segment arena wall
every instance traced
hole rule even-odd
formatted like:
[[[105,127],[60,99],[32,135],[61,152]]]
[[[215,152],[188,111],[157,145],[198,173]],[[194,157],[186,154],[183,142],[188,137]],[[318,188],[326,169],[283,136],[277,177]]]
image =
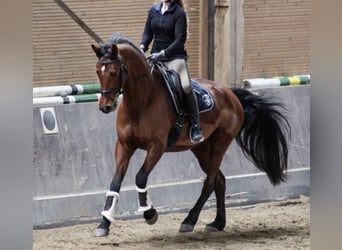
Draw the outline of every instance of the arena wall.
[[[114,146],[117,138],[115,130],[116,120],[116,112],[106,115],[99,111],[96,101],[91,103],[72,104],[33,108],[34,148],[33,162],[34,170],[34,194],[33,223],[35,227],[66,222],[99,219],[105,200],[105,193],[108,189],[114,170]],[[231,206],[251,204],[264,201],[297,197],[301,195],[309,195],[310,185],[310,85],[306,85],[250,90],[258,93],[267,92],[280,98],[288,107],[288,115],[292,129],[292,136],[289,146],[289,177],[287,182],[279,186],[273,187],[265,175],[260,172],[243,156],[242,152],[235,142],[230,146],[224,157],[221,168],[227,179],[226,205]],[[148,183],[150,197],[157,210],[167,212],[190,208],[199,196],[205,175],[200,169],[196,159],[189,151],[178,153],[168,153],[164,155],[150,176]],[[121,190],[117,213],[117,217],[126,216],[131,217],[137,215],[138,201],[138,196],[135,190],[135,175],[143,163],[145,152],[138,150],[132,159]],[[215,204],[212,196],[205,206],[211,206]],[[43,115],[46,108],[51,116],[47,117]]]

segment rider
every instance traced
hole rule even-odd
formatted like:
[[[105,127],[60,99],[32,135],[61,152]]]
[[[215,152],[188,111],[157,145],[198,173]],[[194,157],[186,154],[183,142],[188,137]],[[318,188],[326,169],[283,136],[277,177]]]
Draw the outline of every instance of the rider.
[[[140,48],[143,52],[146,52],[150,43],[154,39],[153,45],[151,51],[150,60],[155,62],[160,61],[164,62],[167,67],[176,71],[180,75],[181,83],[189,109],[189,116],[192,128],[190,130],[190,138],[192,143],[197,143],[204,140],[200,126],[197,99],[191,84],[187,62],[188,55],[185,49],[185,44],[187,36],[187,16],[185,12],[183,0],[161,0],[158,4],[154,5],[149,11],[145,26],[144,32],[142,38]]]

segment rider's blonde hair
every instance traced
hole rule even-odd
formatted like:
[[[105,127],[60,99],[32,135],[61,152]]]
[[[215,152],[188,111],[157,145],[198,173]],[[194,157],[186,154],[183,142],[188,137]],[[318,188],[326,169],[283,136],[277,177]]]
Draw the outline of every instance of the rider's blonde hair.
[[[176,3],[177,4],[185,10],[186,10],[186,8],[185,4],[183,0],[171,0],[172,3]],[[160,1],[157,0],[153,2],[155,3],[153,4],[156,4]]]
[[[185,5],[183,1],[184,0],[171,0],[171,2],[174,2],[180,6],[185,10]]]

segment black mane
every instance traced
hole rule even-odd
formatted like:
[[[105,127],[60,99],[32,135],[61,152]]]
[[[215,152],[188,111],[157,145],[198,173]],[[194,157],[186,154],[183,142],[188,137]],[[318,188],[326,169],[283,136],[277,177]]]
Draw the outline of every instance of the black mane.
[[[113,44],[128,44],[133,47],[133,48],[139,52],[139,54],[141,53],[140,49],[129,39],[121,33],[117,32],[118,33],[114,33],[110,38],[109,37],[108,44],[112,45]]]

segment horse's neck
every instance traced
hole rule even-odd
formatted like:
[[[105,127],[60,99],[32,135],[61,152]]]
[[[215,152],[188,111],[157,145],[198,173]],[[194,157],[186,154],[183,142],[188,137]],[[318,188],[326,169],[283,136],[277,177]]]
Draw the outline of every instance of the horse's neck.
[[[150,68],[145,59],[136,52],[133,48],[129,48],[125,46],[120,48],[120,53],[124,60],[128,70],[127,86],[124,89],[124,103],[126,107],[130,110],[129,113],[132,114],[145,110],[150,103],[154,95],[158,95],[159,90],[160,86],[158,86],[154,80],[154,76],[150,72]]]
[[[128,68],[129,72],[129,77],[138,80],[148,73],[149,69],[149,67],[146,61],[142,55],[138,54],[139,53],[140,53],[130,46],[125,44],[122,44],[118,45],[120,53],[120,55],[124,60],[124,62]]]
[[[160,78],[156,78],[156,74],[151,74],[149,70],[143,74],[139,80],[136,80],[133,78],[128,79],[128,84],[129,86],[126,91],[124,95],[124,99],[127,99],[127,104],[133,112],[134,111],[139,110],[139,112],[143,112],[144,110],[148,110],[153,104],[156,100],[158,98],[163,94],[163,85],[159,82]]]

